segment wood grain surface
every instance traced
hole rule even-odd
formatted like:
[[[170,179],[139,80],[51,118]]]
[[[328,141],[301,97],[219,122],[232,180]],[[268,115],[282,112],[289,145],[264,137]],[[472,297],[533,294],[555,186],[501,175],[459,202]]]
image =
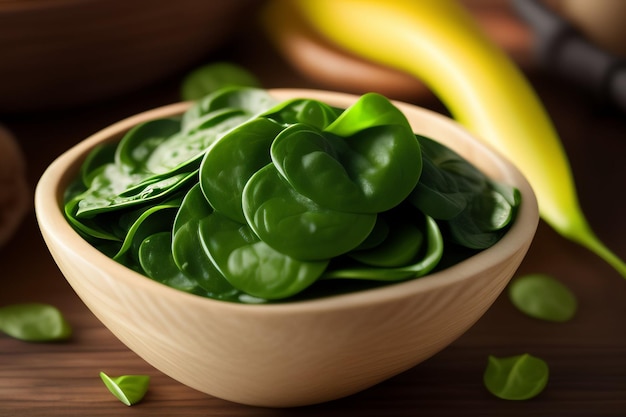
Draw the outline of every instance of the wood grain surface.
[[[553,275],[570,287],[579,298],[580,309],[574,320],[560,325],[531,319],[516,311],[504,293],[482,319],[455,343],[421,365],[361,393],[337,401],[296,409],[266,409],[243,406],[207,396],[184,386],[155,370],[120,343],[85,307],[62,277],[43,244],[32,209],[11,242],[0,251],[0,305],[34,301],[51,303],[59,307],[74,327],[74,338],[64,343],[25,343],[0,334],[0,417],[110,416],[406,416],[590,416],[626,416],[626,281],[592,254],[562,238],[541,222],[536,238],[518,273],[542,272]],[[626,174],[626,117],[602,106],[565,81],[537,72],[528,74],[560,132],[578,183],[581,202],[599,236],[620,255],[626,258],[626,227],[624,181]],[[20,143],[28,162],[28,178],[33,189],[44,168],[61,152],[92,133],[126,116],[177,100],[181,73],[169,79],[124,97],[70,111],[22,114],[0,114],[0,121],[13,131]],[[520,402],[502,401],[488,394],[481,382],[488,355],[507,356],[526,352],[546,359],[551,369],[550,381],[545,391],[533,400]],[[262,36],[253,31],[233,41],[230,49],[205,57],[209,60],[226,59],[241,63],[256,72],[266,87],[324,87],[300,76],[262,40]],[[152,376],[151,387],[143,402],[126,408],[107,391],[97,375],[101,370],[111,375],[139,373]],[[417,97],[414,104],[445,112],[433,97]]]

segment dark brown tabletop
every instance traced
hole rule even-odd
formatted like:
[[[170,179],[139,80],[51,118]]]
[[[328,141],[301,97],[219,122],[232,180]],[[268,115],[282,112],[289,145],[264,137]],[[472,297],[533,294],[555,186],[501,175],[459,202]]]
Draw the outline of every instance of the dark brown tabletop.
[[[571,322],[556,324],[532,319],[517,312],[504,293],[474,327],[445,350],[411,370],[356,395],[320,405],[293,409],[260,409],[230,403],[193,390],[158,372],[124,346],[88,311],[63,278],[43,243],[32,208],[14,238],[0,252],[0,305],[33,301],[50,303],[60,308],[75,329],[71,341],[60,343],[25,343],[0,334],[0,416],[32,417],[37,416],[320,416],[534,416],[626,416],[626,281],[594,255],[560,236],[541,221],[531,248],[517,274],[540,272],[552,275],[570,287],[579,298],[579,311]],[[626,259],[626,116],[600,105],[565,80],[534,70],[527,70],[529,78],[545,105],[563,139],[577,182],[581,203],[597,234],[620,256]],[[29,181],[33,189],[45,167],[64,150],[108,124],[141,111],[176,101],[182,74],[177,74],[157,85],[106,101],[74,109],[28,114],[0,114],[0,120],[17,136],[27,159]],[[551,371],[548,387],[537,398],[520,402],[500,400],[488,393],[481,382],[488,355],[506,356],[527,353],[546,359]],[[259,76],[266,87],[324,87],[299,75],[255,33],[234,41],[230,53],[220,51],[206,60],[227,59],[245,65]],[[112,374],[146,374],[152,377],[151,387],[143,402],[130,408],[123,405],[111,396],[98,377],[100,370]],[[413,103],[439,111],[445,111],[437,100],[430,96],[413,98]]]

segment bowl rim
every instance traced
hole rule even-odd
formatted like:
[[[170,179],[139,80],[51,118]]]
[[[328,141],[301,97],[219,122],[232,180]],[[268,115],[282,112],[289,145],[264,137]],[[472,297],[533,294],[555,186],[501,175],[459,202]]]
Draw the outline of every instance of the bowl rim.
[[[159,107],[130,116],[96,132],[59,155],[42,174],[35,188],[35,214],[45,240],[54,239],[56,244],[79,256],[88,258],[94,267],[109,271],[114,279],[158,294],[163,297],[175,297],[189,303],[198,304],[202,307],[251,312],[255,314],[298,314],[314,311],[347,309],[365,305],[375,305],[409,297],[413,294],[450,285],[488,269],[516,252],[526,243],[530,244],[535,233],[539,219],[536,197],[530,185],[519,169],[487,145],[476,138],[457,122],[444,115],[417,105],[393,101],[402,110],[409,109],[423,114],[435,122],[447,124],[493,159],[507,176],[503,181],[515,184],[522,194],[522,200],[515,222],[497,244],[445,269],[424,276],[371,289],[309,299],[265,304],[246,304],[223,301],[184,292],[157,282],[116,262],[99,251],[80,236],[65,219],[63,212],[63,194],[68,184],[77,175],[80,165],[88,153],[96,144],[112,140],[142,121],[180,114],[191,106],[192,102],[179,102]],[[283,88],[267,89],[271,94],[280,99],[303,97],[322,100],[332,104],[347,105],[357,99],[358,95],[320,90]]]

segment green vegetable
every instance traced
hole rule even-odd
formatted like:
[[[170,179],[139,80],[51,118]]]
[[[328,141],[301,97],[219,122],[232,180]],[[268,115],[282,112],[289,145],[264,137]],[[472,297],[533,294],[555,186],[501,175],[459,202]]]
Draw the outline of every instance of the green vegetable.
[[[373,228],[376,221],[376,214],[365,214],[329,209],[295,191],[280,175],[274,164],[270,164],[254,174],[247,183],[243,195],[243,206],[247,222],[258,237],[276,250],[294,258],[304,260],[320,260],[329,259],[348,252],[365,240]]]
[[[482,249],[489,247],[496,243],[506,231],[506,227],[513,219],[521,198],[518,190],[506,187],[490,179],[452,150],[429,138],[418,136],[424,157],[422,174],[419,182],[410,194],[409,199],[412,203],[426,214],[440,221],[449,231],[451,240],[469,248]]]
[[[546,363],[542,359],[526,354],[516,356],[500,358],[489,356],[487,366],[484,373],[483,380],[485,387],[494,395],[502,399],[509,400],[526,400],[534,397],[543,391],[548,382],[549,376],[549,369]]]
[[[239,65],[227,62],[216,62],[199,67],[188,74],[183,80],[181,90],[181,98],[186,101],[189,100],[197,100],[207,95],[225,87],[260,87],[260,82],[255,75]]]
[[[396,230],[391,231],[387,237],[378,245],[369,249],[365,255],[358,248],[348,254],[349,258],[362,261],[356,264],[341,259],[324,274],[323,278],[335,278],[386,281],[397,281],[405,279],[421,277],[434,269],[440,262],[444,254],[444,242],[439,226],[434,219],[423,215],[422,223],[417,219],[404,219],[397,223]],[[417,249],[412,245],[404,246],[398,254],[396,251],[398,235],[402,234],[401,241],[406,239],[406,230],[412,234],[418,234],[421,236],[410,236],[409,239],[419,240]],[[374,268],[370,266],[380,266],[384,264],[386,268]],[[420,231],[416,232],[413,228],[416,224]],[[387,214],[390,218],[394,219],[394,214]]]
[[[144,272],[153,279],[164,284],[177,289],[188,292],[196,292],[200,282],[188,276],[183,269],[178,267],[173,257],[172,250],[172,237],[170,232],[157,232],[145,238],[140,245],[138,251],[139,264]]]
[[[69,222],[84,238],[113,259],[161,283],[191,293],[222,300],[256,303],[286,299],[307,291],[319,281],[340,280],[400,281],[422,276],[436,268],[471,255],[495,243],[505,233],[515,216],[520,197],[516,189],[492,181],[454,152],[430,139],[415,135],[405,116],[388,99],[373,93],[363,95],[348,109],[339,109],[318,101],[302,98],[278,102],[265,91],[253,88],[227,88],[215,92],[194,103],[181,117],[146,122],[130,130],[115,149],[107,146],[96,149],[88,156],[77,181],[66,191],[65,212]]]
[[[513,304],[522,312],[532,317],[539,319],[556,322],[564,322],[570,320],[575,314],[577,310],[577,299],[570,289],[554,278],[544,274],[530,274],[516,278],[510,284],[508,290],[509,297]]]
[[[274,139],[282,129],[280,125],[270,120],[263,118],[259,118],[239,126],[214,145],[206,155],[200,168],[200,185],[205,196],[211,206],[233,220],[241,222],[245,222],[242,204],[243,189],[250,177],[258,170],[271,162],[270,156],[268,151]]]
[[[213,209],[208,203],[201,189],[199,183],[189,190],[178,211],[173,228],[173,240],[164,243],[161,249],[164,257],[167,251],[172,252],[172,260],[178,270],[185,275],[196,282],[211,297],[221,299],[228,299],[234,297],[239,293],[224,277],[215,267],[207,253],[203,248],[203,242],[200,235],[200,222],[213,213]],[[156,259],[161,260],[166,259],[157,255]],[[149,256],[152,251],[147,251]]]
[[[200,222],[200,234],[205,249],[216,267],[233,286],[247,294],[256,297],[268,299],[277,299],[286,298],[300,292],[312,284],[323,272],[328,262],[324,260],[314,261],[304,261],[293,258],[274,249],[266,243],[258,238],[247,225],[235,222],[217,212]]]
[[[117,399],[127,406],[131,406],[141,401],[144,397],[148,389],[150,377],[145,375],[125,375],[117,377],[110,377],[103,372],[100,372],[100,377],[107,388]]]
[[[47,304],[37,303],[26,303],[22,304],[16,304],[0,307],[0,330],[6,334],[17,339],[33,342],[40,342],[57,341],[69,339],[72,333],[71,327],[62,314],[56,307]]]

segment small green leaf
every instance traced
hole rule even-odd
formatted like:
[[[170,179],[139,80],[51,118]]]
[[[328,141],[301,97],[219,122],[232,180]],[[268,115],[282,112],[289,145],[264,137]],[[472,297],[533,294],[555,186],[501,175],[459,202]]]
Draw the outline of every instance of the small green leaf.
[[[219,299],[231,298],[238,293],[215,267],[213,263],[204,249],[199,230],[201,221],[213,213],[213,209],[208,203],[198,183],[189,190],[182,203],[174,223],[174,230],[169,248],[163,244],[163,253],[157,255],[158,259],[167,257],[165,251],[169,250],[178,269],[187,276],[195,280],[199,286],[208,292],[209,296]]]
[[[261,117],[275,121],[285,127],[294,124],[303,124],[321,130],[325,128],[329,125],[340,115],[342,111],[319,101],[308,99],[291,99],[283,102],[262,114]]]
[[[41,342],[65,340],[71,336],[72,330],[69,324],[65,319],[61,312],[55,307],[47,304],[37,303],[25,303],[23,304],[16,304],[0,307],[0,330],[10,336],[24,341],[37,342]]]
[[[248,223],[260,239],[276,250],[296,259],[312,261],[328,259],[345,253],[355,248],[366,239],[376,223],[376,214],[366,214],[338,211],[322,207],[293,190],[280,176],[274,165],[270,164],[255,173],[246,184],[243,195],[243,209]]]
[[[269,151],[272,142],[281,129],[279,124],[270,120],[262,118],[258,118],[245,123],[234,129],[224,136],[207,151],[201,164],[199,173],[202,190],[208,201],[215,210],[238,222],[245,222],[242,206],[242,195],[245,184],[254,173],[271,161]]]
[[[422,231],[426,241],[423,245],[424,249],[412,261],[410,265],[398,267],[373,267],[359,262],[355,265],[342,265],[339,267],[330,267],[321,278],[325,279],[355,279],[392,282],[397,281],[424,276],[435,268],[442,258],[444,250],[444,246],[443,237],[436,221],[430,217],[426,216]]]
[[[455,243],[471,249],[485,249],[496,243],[507,230],[509,225],[513,220],[520,202],[519,190],[505,184],[497,183],[486,176],[473,165],[451,149],[431,139],[417,135],[423,154],[423,168],[420,180],[409,196],[409,201],[426,214],[436,219],[445,221],[443,224],[449,232],[448,238]]]
[[[234,287],[254,297],[266,299],[279,299],[288,297],[298,293],[313,284],[324,271],[329,261],[302,261],[292,258],[273,249],[255,235],[248,225],[235,222],[217,212],[212,214],[199,222],[199,230],[203,243],[204,248],[216,267]]]
[[[539,319],[556,322],[564,322],[570,320],[576,313],[578,304],[576,297],[571,290],[553,277],[543,274],[531,274],[519,277],[512,281],[508,289],[509,298],[514,305],[521,311],[529,316]]]
[[[183,80],[181,90],[181,98],[184,100],[196,100],[225,87],[237,86],[246,87],[259,87],[261,84],[257,77],[246,69],[238,65],[227,62],[216,62],[199,67],[188,74]]]
[[[410,125],[404,114],[390,101],[385,97],[376,93],[366,93],[359,98],[356,102],[349,107],[325,130],[335,135],[343,137],[349,137],[359,132],[372,127],[393,125],[406,126]],[[414,161],[416,164],[420,161]]]
[[[100,372],[100,377],[105,385],[114,396],[123,403],[128,406],[134,405],[143,399],[148,389],[150,377],[145,375],[125,375],[117,377],[110,377],[103,372]]]
[[[175,199],[153,206],[151,206],[127,213],[119,218],[120,225],[127,223],[125,239],[117,253],[113,257],[113,259],[127,266],[134,267],[138,266],[138,255],[139,247],[146,237],[159,232],[169,231],[174,220],[177,211],[180,206],[180,199]]]
[[[379,267],[400,267],[408,265],[415,260],[417,254],[425,240],[423,232],[414,224],[408,221],[390,221],[391,227],[385,239],[378,245],[369,249],[362,249],[353,251],[348,254],[350,257],[364,264]]]
[[[549,368],[545,361],[539,358],[526,354],[516,356],[500,358],[489,356],[487,366],[484,373],[483,380],[485,387],[494,395],[500,398],[508,400],[524,400],[532,398],[541,393],[547,384],[549,377]]]
[[[265,90],[257,88],[238,88],[233,87],[221,89],[212,93],[198,101],[183,114],[182,121],[182,133],[189,133],[201,128],[205,125],[204,121],[206,117],[212,118],[214,114],[219,114],[233,110],[239,111],[243,118],[240,122],[241,123],[270,109],[279,103]]]
[[[172,240],[170,232],[159,232],[145,238],[138,249],[138,261],[145,275],[156,281],[176,289],[187,292],[194,292],[197,287],[197,282],[180,270],[175,263],[172,254]]]
[[[323,206],[334,210],[364,213],[375,213],[391,209],[405,199],[411,192],[418,182],[421,170],[421,152],[419,144],[408,123],[400,111],[387,100],[378,95],[365,95],[323,131],[306,124],[293,124],[277,136],[271,147],[272,160],[278,170],[297,192]],[[359,116],[363,118],[358,125],[362,130],[355,130],[348,122],[356,123]]]
[[[181,124],[180,120],[167,118],[148,121],[138,125],[127,132],[119,143],[116,150],[114,158],[115,163],[122,167],[125,173],[142,173],[146,172],[146,163],[152,153],[170,137],[177,134],[180,130]]]

